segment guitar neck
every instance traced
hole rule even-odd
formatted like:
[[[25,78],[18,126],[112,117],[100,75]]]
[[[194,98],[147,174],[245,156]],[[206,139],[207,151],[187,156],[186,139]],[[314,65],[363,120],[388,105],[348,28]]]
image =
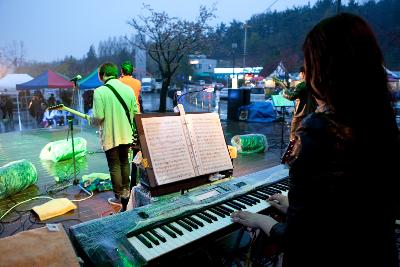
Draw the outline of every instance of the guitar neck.
[[[90,121],[90,116],[88,115],[75,110],[67,107],[65,106],[63,106],[62,109],[71,113],[80,117],[89,121]]]

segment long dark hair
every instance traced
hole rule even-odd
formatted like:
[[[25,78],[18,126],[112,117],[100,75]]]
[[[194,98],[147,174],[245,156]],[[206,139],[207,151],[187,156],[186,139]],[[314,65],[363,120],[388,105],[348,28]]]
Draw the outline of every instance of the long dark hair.
[[[391,104],[386,71],[384,67],[383,56],[372,30],[364,20],[358,16],[346,13],[342,13],[323,20],[314,27],[308,34],[303,45],[306,83],[316,97],[326,102],[330,108],[341,122],[353,128],[355,132],[365,130],[366,127],[370,127],[369,131],[388,131],[392,134],[397,135],[398,131],[395,120],[394,111]],[[379,129],[375,128],[384,127]]]

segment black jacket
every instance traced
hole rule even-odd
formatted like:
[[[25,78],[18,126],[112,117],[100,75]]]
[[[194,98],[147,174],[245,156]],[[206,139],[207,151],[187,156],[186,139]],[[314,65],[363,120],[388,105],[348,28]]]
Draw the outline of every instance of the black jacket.
[[[368,143],[357,141],[351,129],[336,121],[334,115],[326,111],[312,114],[305,118],[296,133],[299,138],[289,160],[290,170],[289,174],[290,188],[288,196],[290,205],[285,223],[279,223],[272,228],[271,237],[281,242],[285,252],[286,266],[397,266],[397,255],[394,238],[395,216],[395,208],[398,207],[400,194],[399,177],[396,167],[400,161],[399,156],[400,152],[399,145],[383,140],[372,140]]]

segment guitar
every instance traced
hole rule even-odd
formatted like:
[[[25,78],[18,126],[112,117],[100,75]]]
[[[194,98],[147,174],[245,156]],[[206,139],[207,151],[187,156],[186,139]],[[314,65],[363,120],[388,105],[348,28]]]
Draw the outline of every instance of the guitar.
[[[91,119],[89,115],[88,115],[75,110],[67,107],[62,104],[58,104],[60,105],[51,106],[47,108],[49,111],[54,110],[64,110],[69,112],[82,118],[87,120],[89,123],[90,125]]]
[[[294,139],[295,140],[290,140],[288,145],[285,151],[285,152],[281,158],[281,162],[282,164],[286,164],[290,161],[289,160],[294,148],[296,140]]]
[[[91,125],[91,117],[88,115],[75,110],[67,107],[62,104],[58,104],[60,105],[51,106],[47,108],[49,111],[52,110],[63,110],[67,111],[84,119],[86,119]],[[136,129],[133,134],[132,146],[131,147],[132,149],[141,150],[137,132],[136,133]]]

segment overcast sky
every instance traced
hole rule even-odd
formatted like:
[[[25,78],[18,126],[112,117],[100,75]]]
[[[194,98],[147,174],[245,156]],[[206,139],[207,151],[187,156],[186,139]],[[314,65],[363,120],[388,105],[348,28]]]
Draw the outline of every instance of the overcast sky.
[[[144,1],[157,11],[164,11],[170,15],[191,20],[197,16],[201,4],[209,7],[215,2],[217,10],[213,25],[222,22],[228,23],[235,19],[239,21],[246,21],[254,14],[265,12],[268,8],[280,11],[294,6],[313,5],[317,0],[187,0],[116,0],[112,1],[98,0],[0,0],[0,48],[14,41],[24,41],[26,60],[49,61],[62,59],[67,55],[71,55],[77,58],[82,58],[87,52],[92,44],[97,48],[99,42],[114,36],[131,35],[133,32],[127,21],[141,13]],[[341,3],[348,3],[345,0]]]

